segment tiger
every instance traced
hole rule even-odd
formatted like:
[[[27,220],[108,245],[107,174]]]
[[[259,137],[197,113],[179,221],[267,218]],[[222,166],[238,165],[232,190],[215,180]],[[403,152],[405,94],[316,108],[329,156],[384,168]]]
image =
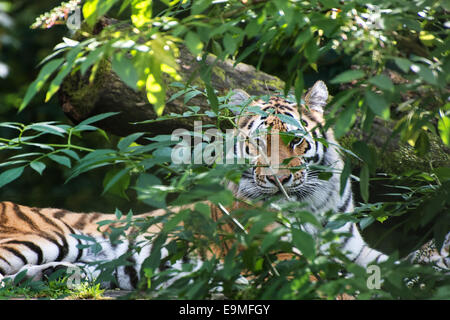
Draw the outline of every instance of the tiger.
[[[315,214],[324,227],[328,223],[325,213],[332,211],[342,213],[351,213],[354,209],[353,196],[350,177],[346,179],[342,193],[340,189],[341,174],[344,167],[344,162],[338,151],[338,144],[334,136],[332,129],[324,130],[325,124],[324,111],[329,95],[328,90],[324,82],[319,80],[308,91],[304,98],[305,104],[298,107],[296,102],[292,102],[281,96],[271,96],[267,102],[260,100],[251,102],[248,106],[259,107],[262,112],[255,115],[243,115],[238,118],[238,132],[245,137],[257,137],[259,132],[270,129],[271,134],[265,138],[266,158],[264,154],[254,157],[253,166],[244,172],[238,185],[229,184],[237,198],[253,199],[266,198],[283,192],[287,200],[305,204],[305,209]],[[347,233],[352,236],[341,239],[340,247],[347,255],[350,260],[363,266],[367,266],[371,262],[378,263],[388,260],[388,255],[369,247],[362,237],[356,224],[349,222],[335,231],[339,233]],[[230,105],[242,105],[249,101],[250,97],[244,90],[236,90],[236,94],[231,97]],[[245,153],[252,155],[259,154],[258,145],[246,139],[244,145],[237,150],[238,155]],[[328,180],[319,178],[320,171],[313,167],[328,167],[332,175]],[[309,223],[301,226],[313,236],[317,234],[317,229]],[[286,143],[283,139],[283,133],[292,135],[293,139]],[[266,169],[277,167],[276,173]],[[287,121],[285,117],[295,120],[295,122]],[[327,145],[321,142],[321,138],[327,141]],[[273,151],[272,144],[276,144],[277,148]],[[271,155],[275,151],[275,156]]]
[[[344,162],[338,150],[338,145],[331,129],[325,130],[324,109],[328,99],[328,89],[323,81],[317,81],[304,97],[304,104],[299,106],[280,95],[275,95],[266,100],[253,100],[244,90],[235,89],[229,99],[229,107],[237,116],[235,134],[246,139],[236,139],[234,151],[237,156],[250,155],[252,165],[243,172],[238,183],[230,182],[227,186],[238,200],[261,201],[282,193],[286,198],[278,201],[297,202],[316,216],[324,226],[328,223],[325,213],[332,211],[351,214],[355,208],[350,178],[346,179],[343,192],[339,189]],[[115,285],[123,290],[136,288],[141,278],[141,266],[152,250],[152,243],[148,240],[158,234],[163,227],[161,223],[152,224],[146,231],[135,236],[137,229],[127,230],[127,237],[119,243],[111,243],[106,235],[108,226],[100,223],[107,220],[116,221],[116,214],[78,213],[56,208],[37,208],[24,206],[10,202],[0,202],[0,279],[12,277],[24,271],[33,279],[41,279],[47,270],[53,270],[60,266],[66,267],[79,266],[88,270],[94,279],[98,273],[92,263],[96,261],[110,261],[124,255],[138,244],[146,243],[138,250],[134,250],[127,258],[128,265],[117,267],[114,272],[114,283],[102,284],[107,287]],[[364,240],[356,224],[348,222],[335,231],[350,235],[340,239],[338,244],[349,259],[363,266],[388,260],[387,255],[370,247]],[[195,269],[202,265],[202,256],[194,257],[184,257],[168,265],[160,266],[160,271],[168,267],[181,269],[183,263],[194,261]],[[142,219],[153,219],[163,216],[169,211],[178,212],[181,208],[159,209],[138,216]],[[268,129],[271,133],[265,137],[266,153],[258,154],[258,144],[252,141],[259,138],[257,133]],[[229,212],[209,202],[212,218],[217,221]],[[315,166],[330,167],[330,179],[320,179]],[[86,247],[85,235],[96,240],[101,246],[98,252]],[[314,236],[318,233],[313,225],[303,224],[304,230]],[[225,247],[212,250],[223,257]],[[236,201],[230,210],[241,207],[242,201]],[[250,106],[261,111],[256,113],[245,111]],[[288,144],[283,137],[283,133],[291,135]],[[167,257],[168,253],[163,247],[161,254],[161,258]]]

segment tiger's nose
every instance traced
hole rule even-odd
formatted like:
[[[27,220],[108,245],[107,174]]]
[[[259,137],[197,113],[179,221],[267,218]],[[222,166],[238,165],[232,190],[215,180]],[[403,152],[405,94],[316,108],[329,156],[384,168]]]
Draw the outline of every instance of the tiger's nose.
[[[287,174],[289,175],[277,175],[278,178],[281,184],[283,185],[287,183],[291,180],[292,174]],[[275,176],[273,175],[267,175],[266,177],[269,182],[276,186],[278,186],[276,180]]]

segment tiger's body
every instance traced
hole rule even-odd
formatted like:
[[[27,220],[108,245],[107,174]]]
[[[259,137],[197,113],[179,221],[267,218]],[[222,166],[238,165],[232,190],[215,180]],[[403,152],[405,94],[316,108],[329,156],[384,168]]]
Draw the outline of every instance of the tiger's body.
[[[128,251],[133,244],[131,239],[123,239],[121,243],[115,246],[111,244],[102,229],[98,228],[98,222],[105,220],[117,220],[115,215],[95,213],[76,213],[58,209],[48,208],[41,209],[22,206],[9,202],[0,202],[0,274],[4,276],[18,273],[25,269],[29,269],[28,275],[36,279],[40,279],[44,270],[61,265],[66,266],[77,266],[86,267],[91,262],[104,260],[109,261],[116,259]],[[137,282],[139,275],[139,267],[142,262],[149,254],[151,246],[147,246],[138,254],[134,254],[130,259],[134,266],[117,268],[115,277],[120,288],[131,289]],[[89,249],[82,249],[78,246],[87,243],[81,239],[74,238],[71,234],[83,235],[91,237],[101,245],[102,249],[98,254]],[[160,230],[148,230],[149,234]],[[94,269],[90,273],[95,274]],[[39,266],[37,269],[32,266]]]
[[[258,130],[270,128],[274,132],[264,141],[268,147],[266,155],[253,158],[253,167],[243,173],[239,184],[229,184],[236,197],[250,200],[261,199],[282,192],[288,201],[301,202],[326,225],[325,213],[330,210],[338,212],[352,212],[354,207],[351,183],[348,178],[342,193],[340,191],[340,178],[344,163],[337,151],[335,139],[331,130],[323,130],[323,108],[328,97],[328,93],[325,84],[319,80],[305,97],[306,105],[310,108],[300,107],[280,97],[273,97],[266,102],[260,100],[252,102],[251,106],[259,106],[262,111],[271,111],[267,115],[255,114],[250,115],[241,113],[239,117],[237,133],[250,138],[242,145],[248,155],[256,155],[259,145],[251,143],[252,137]],[[135,287],[140,277],[140,265],[149,256],[152,246],[144,236],[157,234],[161,226],[156,224],[137,238],[133,236],[133,229],[129,233],[129,237],[117,245],[110,244],[97,222],[104,220],[116,220],[115,215],[93,214],[80,214],[52,208],[39,209],[22,206],[9,202],[0,202],[0,276],[14,275],[25,269],[29,270],[29,276],[40,277],[46,268],[61,265],[77,265],[89,268],[90,262],[115,259],[126,253],[132,246],[141,241],[148,243],[141,250],[128,258],[129,266],[116,268],[115,277],[119,287],[127,289]],[[341,239],[340,245],[352,260],[362,265],[386,260],[387,256],[369,247],[364,241],[354,223],[347,223],[338,230],[352,235]],[[74,238],[71,234],[85,235],[96,238],[103,248],[97,253],[79,247],[84,242],[79,238]],[[230,99],[230,105],[244,105],[249,96],[242,92],[236,92]],[[318,171],[314,169],[314,165],[331,168],[332,176],[327,180],[318,179]],[[281,121],[280,114],[301,123],[305,130],[301,135],[291,121]],[[294,132],[295,137],[289,143],[285,143],[280,133]],[[157,210],[144,215],[154,217],[165,213],[165,210]],[[314,235],[315,228],[306,224],[305,230]],[[328,141],[328,147],[319,142],[318,137]],[[172,267],[178,268],[183,261],[179,260]],[[278,144],[275,152],[270,148],[274,143]],[[243,152],[235,148],[236,155]],[[218,213],[217,208],[212,211]]]

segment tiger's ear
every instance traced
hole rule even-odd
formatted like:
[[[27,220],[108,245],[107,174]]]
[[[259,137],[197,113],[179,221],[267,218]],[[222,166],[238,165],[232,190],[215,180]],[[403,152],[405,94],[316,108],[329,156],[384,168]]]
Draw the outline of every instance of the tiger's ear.
[[[229,109],[235,114],[240,114],[241,110],[240,106],[244,105],[250,98],[250,94],[249,96],[244,90],[239,89],[235,89],[234,88],[233,93],[229,99],[228,105],[232,106],[236,106]]]
[[[323,112],[323,108],[326,104],[328,97],[328,91],[326,86],[324,82],[319,80],[313,86],[308,92],[306,95],[305,100],[306,105],[312,109],[321,112]]]

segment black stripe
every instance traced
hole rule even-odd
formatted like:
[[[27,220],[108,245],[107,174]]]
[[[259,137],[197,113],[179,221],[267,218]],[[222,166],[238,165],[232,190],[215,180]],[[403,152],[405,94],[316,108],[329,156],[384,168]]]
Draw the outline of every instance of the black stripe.
[[[355,224],[351,223],[350,228],[351,229],[347,232],[351,233],[351,236],[347,237],[343,243],[342,242],[341,248],[343,248],[343,250],[353,236],[353,231],[354,225]]]
[[[133,288],[137,288],[138,282],[138,277],[136,269],[132,266],[128,265],[129,266],[125,266],[125,273],[129,278],[130,283]],[[130,260],[131,259],[126,259],[134,264],[135,264],[134,259]]]
[[[343,204],[339,207],[338,208],[338,212],[344,213],[346,208],[347,208],[349,204],[351,199],[352,199],[352,195],[351,188],[349,188],[348,194]],[[349,181],[346,182],[349,183]]]
[[[375,261],[375,263],[378,263],[379,258],[383,256],[383,255],[381,252],[377,257]]]
[[[31,209],[34,213],[38,215],[47,223],[55,227],[56,228],[60,231],[64,233],[64,232],[58,224],[57,224],[51,219],[45,215],[41,213],[38,209],[35,208],[31,208]]]
[[[303,110],[304,115],[311,119],[312,120],[317,123],[317,125],[321,126],[321,124],[319,120],[310,112],[306,109]]]
[[[32,208],[33,211],[38,215],[47,223],[55,227],[56,229],[60,231],[61,232],[56,231],[52,231],[62,240],[62,245],[56,240],[48,236],[48,233],[46,233],[46,236],[42,236],[45,238],[49,241],[53,243],[58,247],[59,251],[58,258],[54,261],[62,261],[67,255],[69,251],[68,246],[68,244],[66,238],[63,234],[65,234],[65,231],[57,224],[54,221],[43,214],[38,210],[36,208]]]
[[[4,261],[6,263],[10,266],[12,265],[8,262],[10,261],[8,261],[2,257],[0,257],[0,260]]]
[[[43,253],[41,248],[32,242],[28,241],[12,240],[10,241],[8,241],[7,244],[16,244],[23,245],[27,247],[32,251],[38,256],[38,260],[37,263],[38,265],[42,264],[43,260]]]
[[[7,222],[6,211],[5,207],[5,203],[4,202],[0,202],[1,206],[2,206],[0,216],[0,225],[1,225]]]
[[[362,253],[364,249],[366,246],[367,245],[363,245],[360,250],[356,257],[350,261],[355,262],[357,260]]]
[[[138,276],[137,271],[134,267],[136,263],[135,259],[131,256],[127,258],[128,263],[129,261],[133,265],[129,265],[125,266],[124,270],[126,275],[128,276],[130,283],[133,288],[137,288],[138,282]],[[134,244],[133,240],[129,242],[128,251],[130,252],[132,251],[132,247]]]
[[[13,204],[13,210],[18,218],[23,221],[33,229],[36,230],[38,230],[38,228],[34,222],[25,214],[22,212],[17,204]]]
[[[82,230],[86,225],[88,217],[88,215],[86,214],[80,214],[79,218],[74,225],[74,228],[78,230]]]
[[[13,248],[4,246],[3,249],[10,252],[20,259],[23,263],[24,265],[28,263],[28,262],[25,256],[24,256],[17,250]]]
[[[75,261],[79,261],[81,258],[83,253],[83,249],[78,247],[81,247],[82,243],[80,239],[74,237],[76,240],[78,244],[75,248],[78,250],[78,253]],[[69,230],[71,234],[76,234],[76,232],[71,226],[64,222],[63,222],[64,224]]]
[[[53,213],[53,217],[57,219],[60,219],[65,216],[68,212],[67,210],[61,210],[63,209],[59,210]]]
[[[322,204],[316,207],[315,208],[316,211],[320,211],[322,209],[329,203],[329,198],[330,200],[332,196],[335,191],[334,189],[330,189],[325,199],[326,199],[326,200],[322,202]]]
[[[64,245],[60,245],[58,242],[59,253],[58,258],[57,256],[56,261],[62,261],[67,255],[69,251],[68,244],[65,236],[62,234],[58,232],[55,232],[55,233],[61,240],[63,244]]]
[[[58,241],[47,234],[41,234],[40,236],[46,240],[52,243],[57,247],[59,251],[58,256],[54,261],[62,261],[63,258],[67,255],[68,251],[68,247],[66,239],[63,236],[63,235],[57,232],[55,232],[58,237],[62,240],[63,244],[62,246]]]

